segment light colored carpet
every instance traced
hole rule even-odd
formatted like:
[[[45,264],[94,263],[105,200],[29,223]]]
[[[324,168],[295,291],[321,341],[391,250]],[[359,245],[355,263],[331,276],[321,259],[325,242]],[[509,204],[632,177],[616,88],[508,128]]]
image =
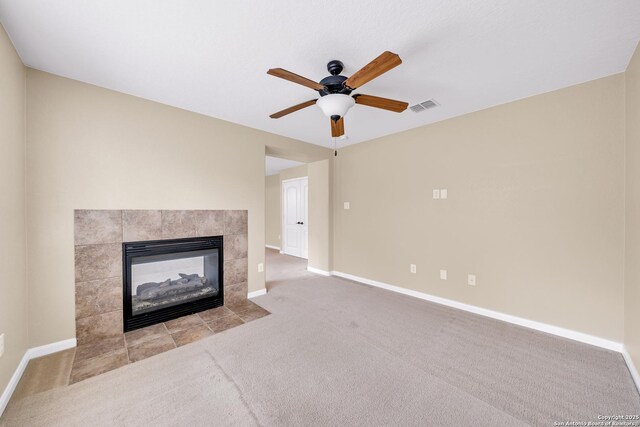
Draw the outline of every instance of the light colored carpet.
[[[323,277],[304,272],[305,261],[270,253],[267,260],[268,294],[253,300],[271,311],[271,315],[191,344],[67,387],[47,391],[12,402],[0,424],[11,426],[62,426],[109,425],[135,426],[284,425],[553,425],[554,421],[585,421],[601,414],[640,414],[640,400],[621,356],[619,354],[340,279]],[[281,266],[286,273],[286,281],[276,273]]]

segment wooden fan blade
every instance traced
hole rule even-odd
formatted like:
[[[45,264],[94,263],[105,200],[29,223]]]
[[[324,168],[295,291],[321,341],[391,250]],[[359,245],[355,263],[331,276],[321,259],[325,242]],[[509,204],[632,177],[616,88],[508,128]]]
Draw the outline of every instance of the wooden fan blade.
[[[282,117],[291,113],[307,107],[315,104],[317,100],[313,99],[293,106],[270,115],[270,118],[275,119]]]
[[[352,89],[358,88],[384,73],[401,64],[403,62],[398,55],[388,51],[383,53],[350,77],[344,82],[344,85]]]
[[[357,94],[352,97],[355,99],[356,104],[359,104],[377,108],[379,108],[395,112],[401,112],[407,109],[409,103],[390,99],[368,95]]]
[[[267,70],[267,74],[287,80],[310,88],[316,90],[323,90],[327,88],[325,86],[304,77],[283,69],[281,68],[275,68]]]
[[[344,118],[340,118],[336,123],[332,119],[331,122],[331,131],[332,137],[338,137],[344,135]]]

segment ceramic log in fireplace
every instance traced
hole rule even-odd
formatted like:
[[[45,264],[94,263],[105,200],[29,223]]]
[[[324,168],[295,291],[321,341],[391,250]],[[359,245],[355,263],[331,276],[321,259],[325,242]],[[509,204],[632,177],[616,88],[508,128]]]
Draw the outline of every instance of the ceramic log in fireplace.
[[[123,243],[123,282],[124,332],[129,331],[223,305],[223,236],[148,241]]]

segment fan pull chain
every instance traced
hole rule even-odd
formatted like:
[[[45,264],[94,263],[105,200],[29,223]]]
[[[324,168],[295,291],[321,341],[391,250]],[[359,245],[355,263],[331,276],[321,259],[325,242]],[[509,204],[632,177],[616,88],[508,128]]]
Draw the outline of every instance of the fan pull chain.
[[[334,156],[337,157],[337,146],[336,137],[333,137],[334,143]]]

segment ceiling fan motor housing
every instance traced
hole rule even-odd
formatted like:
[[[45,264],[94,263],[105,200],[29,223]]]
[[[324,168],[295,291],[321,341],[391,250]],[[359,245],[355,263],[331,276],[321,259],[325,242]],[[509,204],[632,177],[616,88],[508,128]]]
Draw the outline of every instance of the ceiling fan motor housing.
[[[337,60],[331,60],[327,65],[327,69],[331,75],[338,75],[342,72],[344,68],[344,64],[341,61]]]
[[[347,77],[340,75],[344,67],[343,62],[336,60],[332,60],[327,64],[327,68],[331,75],[326,77],[319,82],[319,83],[327,88],[319,91],[320,95],[323,96],[330,94],[343,94],[348,95],[353,91],[342,83],[347,80]]]
[[[326,86],[326,91],[325,89],[319,90],[320,95],[323,96],[330,94],[342,94],[349,95],[353,90],[343,85],[343,82],[347,80],[347,77],[340,75],[326,77],[320,81],[320,84]]]

